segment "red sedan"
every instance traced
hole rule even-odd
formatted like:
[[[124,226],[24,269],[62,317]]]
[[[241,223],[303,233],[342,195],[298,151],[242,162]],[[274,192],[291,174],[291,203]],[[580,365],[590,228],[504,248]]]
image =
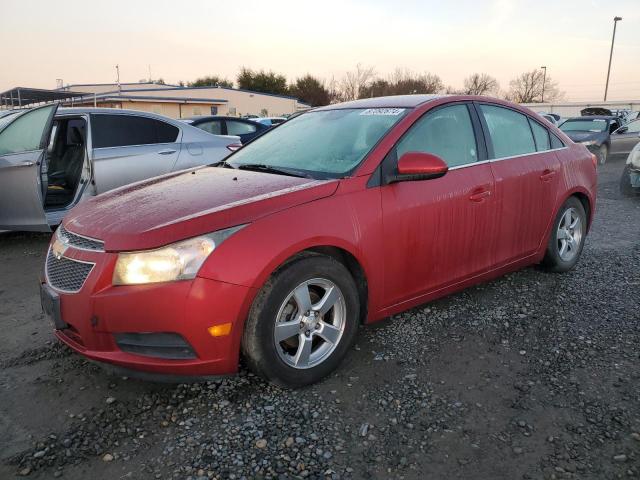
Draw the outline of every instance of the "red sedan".
[[[530,110],[507,102],[481,97],[412,95],[361,100],[319,108],[292,119],[242,148],[220,164],[174,173],[112,191],[81,204],[68,215],[54,237],[48,253],[41,292],[44,310],[54,319],[57,338],[86,357],[127,369],[168,377],[222,375],[236,372],[241,354],[252,370],[281,385],[299,386],[315,382],[336,368],[354,341],[358,327],[537,262],[552,272],[572,270],[579,258],[595,210],[596,168],[594,156]]]

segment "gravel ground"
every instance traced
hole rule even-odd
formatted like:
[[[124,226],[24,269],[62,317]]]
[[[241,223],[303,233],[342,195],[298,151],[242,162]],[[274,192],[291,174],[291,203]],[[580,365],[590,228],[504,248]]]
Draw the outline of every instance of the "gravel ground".
[[[611,162],[601,169],[597,219],[577,268],[568,274],[552,275],[533,267],[407,312],[360,331],[356,347],[336,373],[318,385],[298,391],[279,390],[243,370],[240,375],[205,384],[177,385],[152,384],[111,375],[57,344],[39,310],[37,280],[48,238],[44,235],[0,234],[0,323],[4,332],[0,353],[0,478],[141,478],[374,478],[608,479],[640,477],[640,198],[621,198],[616,188],[623,162]]]

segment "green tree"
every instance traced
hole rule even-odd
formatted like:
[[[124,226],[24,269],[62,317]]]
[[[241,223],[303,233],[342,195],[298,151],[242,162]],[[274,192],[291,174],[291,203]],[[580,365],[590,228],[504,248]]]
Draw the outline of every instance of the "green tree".
[[[215,75],[210,75],[198,78],[194,81],[188,83],[188,86],[193,87],[214,86],[218,86],[232,88],[234,84],[225,78]]]
[[[309,74],[297,79],[296,82],[289,87],[289,94],[312,106],[322,106],[330,104],[330,95],[328,89],[325,87],[323,82]]]
[[[237,77],[237,83],[239,88],[258,92],[284,95],[288,94],[287,81],[285,75],[277,74],[272,71],[267,72],[263,70],[257,71],[244,67],[242,67]]]

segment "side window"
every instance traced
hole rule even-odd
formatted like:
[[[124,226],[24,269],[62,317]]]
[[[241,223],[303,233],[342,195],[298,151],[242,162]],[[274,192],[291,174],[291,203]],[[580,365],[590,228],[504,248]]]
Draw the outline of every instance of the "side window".
[[[8,116],[13,122],[8,125],[0,134],[0,155],[4,155],[37,150],[41,149],[44,133],[46,127],[54,106],[36,109],[23,114],[14,120],[13,116]]]
[[[548,130],[533,120],[529,119],[529,121],[534,137],[536,146],[538,151],[543,151],[550,150],[550,139]]]
[[[624,133],[636,133],[640,132],[640,120],[637,120],[632,122],[627,125],[627,131]]]
[[[565,147],[565,144],[554,134],[550,134],[551,140],[551,145],[552,149],[556,149]]]
[[[226,120],[227,128],[227,135],[237,135],[253,133],[256,131],[256,127],[248,123]]]
[[[480,109],[488,127],[494,152],[493,158],[503,158],[535,152],[536,149],[531,129],[527,117],[521,113],[502,107],[490,105],[480,105]]]
[[[208,121],[210,122],[205,122],[197,124],[196,126],[201,129],[211,134],[220,135],[222,132],[221,124],[222,125],[221,121]]]
[[[143,145],[175,142],[180,130],[174,126],[158,120],[134,115],[112,115],[94,114],[91,119],[91,127],[93,148],[101,148],[122,146]]]
[[[410,151],[430,153],[440,156],[450,167],[473,163],[477,161],[477,145],[470,115],[466,105],[452,105],[429,112],[419,119],[403,137],[397,145],[397,155],[399,159],[402,154]]]

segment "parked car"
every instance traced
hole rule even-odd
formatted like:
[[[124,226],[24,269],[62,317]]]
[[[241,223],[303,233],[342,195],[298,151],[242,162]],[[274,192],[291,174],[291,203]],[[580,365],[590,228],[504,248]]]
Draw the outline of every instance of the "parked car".
[[[234,136],[213,136],[201,130],[178,121],[149,113],[117,109],[83,108],[58,108],[55,104],[25,111],[10,118],[11,122],[0,127],[0,230],[21,230],[46,231],[58,224],[73,206],[90,197],[124,185],[182,169],[218,162],[231,153],[230,149],[238,147],[239,138]]]
[[[252,118],[252,121],[260,123],[269,127],[271,127],[279,124],[284,122],[288,119],[284,117],[259,117],[255,118]]]
[[[550,114],[543,112],[538,112],[538,114],[548,121],[553,125],[557,126],[559,124],[561,117],[558,115],[554,114]]]
[[[215,135],[234,135],[239,136],[242,144],[244,145],[270,128],[267,125],[250,120],[235,117],[219,116],[198,116],[180,120]]]
[[[585,108],[580,111],[582,117],[583,116],[611,116],[613,115],[611,110],[603,107],[588,107],[586,108]]]
[[[640,119],[640,111],[633,111],[629,114],[628,118],[629,122],[639,119]]]
[[[620,189],[622,194],[629,196],[640,194],[640,143],[637,143],[628,155],[620,181]]]
[[[576,266],[594,214],[596,190],[596,157],[530,110],[502,100],[471,96],[410,95],[367,99],[327,106],[303,113],[252,141],[217,166],[203,167],[138,184],[88,200],[71,211],[52,240],[46,260],[41,300],[60,340],[90,359],[169,378],[229,374],[237,371],[240,353],[253,371],[277,383],[294,387],[315,382],[335,369],[354,342],[359,324],[374,322],[477,283],[540,262],[550,271],[565,272]]]
[[[611,134],[621,126],[621,122],[617,117],[611,116],[585,116],[581,117],[575,117],[566,119],[559,127],[574,142],[583,144],[597,157],[600,164],[604,164],[608,157],[611,147]]]
[[[640,120],[635,120],[620,127],[611,134],[610,141],[611,145],[609,155],[612,158],[622,158],[626,159],[629,155],[631,151],[640,141]]]

